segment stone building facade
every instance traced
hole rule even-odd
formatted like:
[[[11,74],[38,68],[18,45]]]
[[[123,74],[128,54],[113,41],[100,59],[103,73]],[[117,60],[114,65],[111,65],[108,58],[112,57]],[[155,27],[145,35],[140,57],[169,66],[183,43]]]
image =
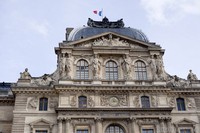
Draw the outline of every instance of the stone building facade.
[[[164,68],[163,61],[164,49],[155,43],[151,43],[143,32],[137,29],[125,27],[122,19],[115,22],[110,22],[106,17],[101,21],[88,20],[88,26],[76,29],[66,28],[66,40],[61,43],[54,49],[57,56],[57,69],[51,74],[45,74],[40,77],[32,77],[26,68],[24,72],[20,73],[20,77],[17,82],[11,85],[12,92],[0,96],[0,132],[5,133],[200,133],[200,82],[195,74],[190,71],[186,80],[175,75],[171,75],[166,72]]]

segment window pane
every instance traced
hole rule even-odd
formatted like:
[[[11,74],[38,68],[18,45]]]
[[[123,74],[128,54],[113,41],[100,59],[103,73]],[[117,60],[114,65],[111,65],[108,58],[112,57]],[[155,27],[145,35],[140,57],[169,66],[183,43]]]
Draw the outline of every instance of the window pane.
[[[177,101],[177,105],[178,111],[185,111],[186,109],[185,107],[185,103],[183,98],[177,98],[176,101]]]
[[[147,80],[147,73],[145,64],[141,61],[137,61],[135,64],[135,72],[136,76],[135,74],[136,80]]]
[[[36,130],[36,133],[48,133],[47,130]]]
[[[106,133],[124,133],[124,131],[120,126],[116,125],[111,125],[106,129]]]
[[[142,133],[154,133],[153,129],[142,129]]]
[[[40,98],[39,105],[39,111],[47,111],[48,107],[48,98]]]
[[[75,132],[78,133],[88,133],[88,129],[79,129]]]
[[[106,64],[106,79],[110,80],[117,79],[118,79],[118,68],[117,64],[113,61],[108,61]]]
[[[76,78],[79,79],[88,79],[89,77],[89,71],[88,64],[85,60],[81,60],[77,62],[76,73]]]
[[[149,97],[147,96],[142,96],[141,98],[142,108],[150,108],[150,104]]]
[[[79,108],[83,108],[87,107],[87,97],[83,96],[79,96],[78,101],[79,99]]]

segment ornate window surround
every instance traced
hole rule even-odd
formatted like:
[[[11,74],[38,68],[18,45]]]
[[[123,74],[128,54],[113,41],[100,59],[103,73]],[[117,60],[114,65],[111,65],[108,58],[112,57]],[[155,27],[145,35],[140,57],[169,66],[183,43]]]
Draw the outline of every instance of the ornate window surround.
[[[30,123],[29,122],[30,129],[30,133],[36,133],[36,130],[46,130],[49,132],[47,133],[52,133],[52,131],[54,124],[49,121],[46,120],[42,118],[41,119],[34,121]]]
[[[183,129],[191,129],[191,133],[196,133],[195,127],[196,127],[197,122],[184,118],[184,119],[178,121],[174,123],[176,130],[177,133],[180,133],[180,130]]]
[[[147,67],[146,63],[142,60],[138,59],[139,60],[134,61],[134,76],[135,80],[148,80]],[[138,63],[139,62],[145,65],[144,66],[143,68],[142,66],[138,67],[139,68],[143,70],[138,70],[137,68],[136,63]],[[141,79],[137,79],[137,75],[140,73],[142,73],[143,76],[139,78],[143,78]]]

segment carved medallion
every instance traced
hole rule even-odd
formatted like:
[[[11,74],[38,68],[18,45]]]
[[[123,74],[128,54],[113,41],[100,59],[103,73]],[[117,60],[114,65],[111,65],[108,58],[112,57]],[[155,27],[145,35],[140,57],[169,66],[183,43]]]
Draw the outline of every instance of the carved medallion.
[[[119,99],[116,97],[111,97],[109,100],[110,107],[111,106],[118,106],[119,102]]]

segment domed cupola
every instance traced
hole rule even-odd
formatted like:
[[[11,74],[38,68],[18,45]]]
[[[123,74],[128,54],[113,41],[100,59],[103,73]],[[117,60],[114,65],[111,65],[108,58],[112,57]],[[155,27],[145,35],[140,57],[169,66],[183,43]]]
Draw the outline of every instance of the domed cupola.
[[[70,32],[68,36],[67,41],[76,41],[85,38],[91,37],[99,34],[108,32],[112,32],[125,36],[141,41],[145,42],[149,42],[149,41],[145,34],[141,31],[140,30],[128,27],[124,27],[124,24],[123,19],[121,19],[117,21],[113,22],[109,22],[109,21],[106,17],[101,21],[95,21],[90,18],[88,20],[87,24],[88,26],[83,27],[74,29]]]

